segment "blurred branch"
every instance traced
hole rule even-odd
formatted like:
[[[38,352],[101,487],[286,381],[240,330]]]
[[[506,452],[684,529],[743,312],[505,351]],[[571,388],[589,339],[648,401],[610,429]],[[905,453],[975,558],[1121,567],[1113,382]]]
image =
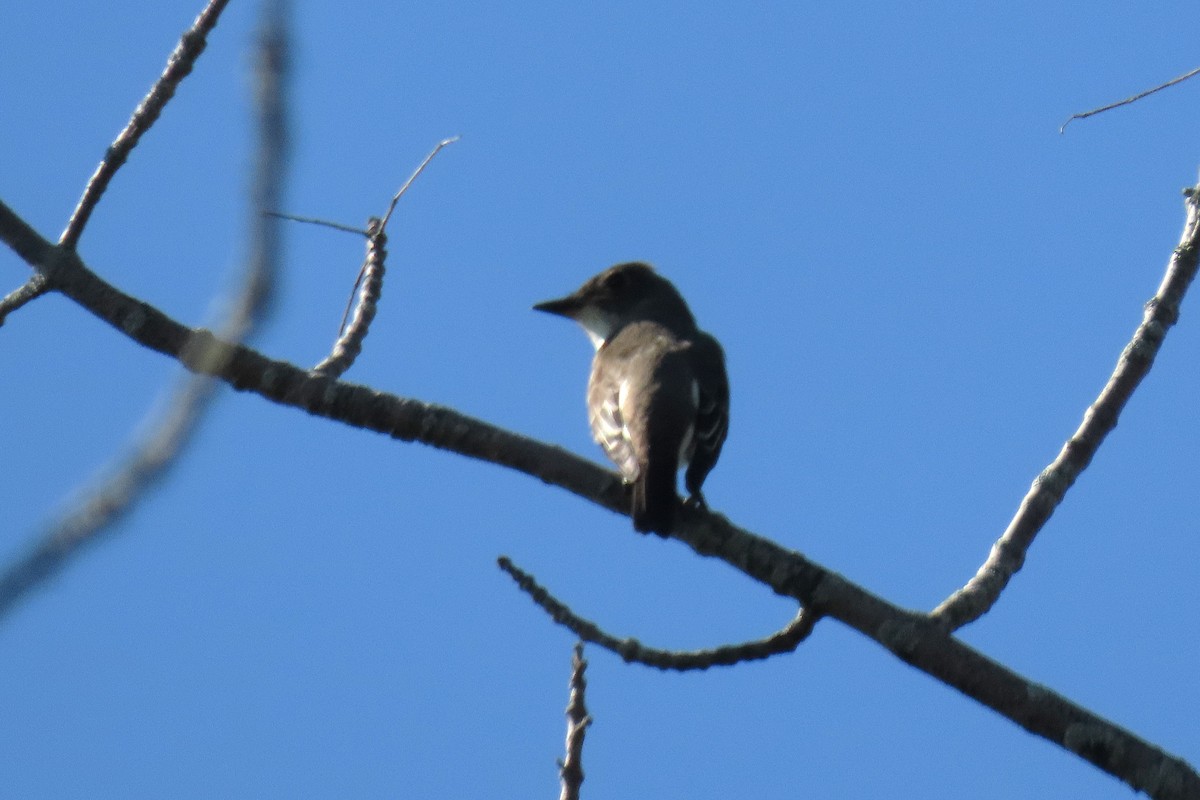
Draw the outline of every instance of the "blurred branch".
[[[566,738],[565,758],[560,762],[560,778],[562,789],[559,800],[579,800],[581,787],[584,777],[582,766],[582,752],[587,729],[593,721],[586,708],[585,697],[587,683],[585,677],[587,662],[583,657],[584,642],[578,642],[573,649],[572,672],[569,684],[570,691],[566,714],[568,720]]]
[[[116,289],[89,270],[76,253],[50,244],[0,201],[0,239],[39,271],[47,272],[62,293],[133,341],[177,359],[192,371],[215,375],[236,388],[316,415],[402,440],[418,442],[515,469],[621,514],[629,507],[617,475],[558,447],[535,441],[443,407],[332,379],[265,356],[246,347],[220,341],[208,330],[188,328],[151,306]],[[892,605],[797,553],[736,527],[715,512],[685,506],[673,536],[699,554],[718,558],[775,591],[842,622],[880,644],[902,660],[1155,798],[1200,798],[1200,777],[1188,764],[1051,691],[1020,676],[955,639],[939,621]],[[192,358],[195,340],[208,342],[221,356],[216,362]],[[1195,269],[1196,249],[1192,247],[1177,252],[1179,270]]]
[[[1157,92],[1180,83],[1200,73],[1200,67],[1189,72],[1143,92],[1120,101],[1084,112],[1075,114],[1066,120],[1060,127],[1060,134],[1064,133],[1067,126],[1075,119],[1084,119],[1119,107],[1133,103]]]
[[[626,662],[638,663],[663,670],[680,671],[705,670],[713,666],[731,666],[739,663],[765,659],[778,654],[794,651],[811,632],[820,614],[802,608],[792,622],[770,637],[740,644],[695,651],[675,651],[646,647],[634,638],[617,638],[607,633],[596,624],[577,615],[529,575],[516,566],[506,557],[500,557],[497,562],[501,569],[511,576],[520,588],[557,623],[564,626],[584,641],[593,643],[618,655]]]
[[[2,326],[8,314],[20,308],[48,291],[47,281],[44,275],[40,273],[35,273],[21,286],[1,299],[0,300],[0,326]]]
[[[174,393],[164,413],[109,476],[92,489],[21,558],[0,573],[0,616],[7,612],[32,589],[63,568],[86,545],[111,528],[155,482],[165,475],[198,425],[219,384],[205,373],[188,377]],[[236,341],[251,333],[267,313],[280,255],[278,224],[262,215],[262,210],[277,202],[282,192],[286,155],[284,88],[287,42],[281,3],[268,3],[268,14],[260,37],[257,104],[260,137],[252,187],[250,253],[240,289],[222,329],[223,337]],[[226,351],[197,339],[187,357],[205,365],[207,372],[220,371]]]
[[[148,131],[156,121],[182,81],[192,70],[196,61],[206,48],[207,37],[215,26],[229,0],[211,0],[184,35],[169,57],[165,70],[150,91],[137,107],[128,123],[109,147],[104,158],[88,183],[80,200],[59,240],[61,246],[74,250],[93,211],[115,174],[126,161],[144,133]]]
[[[1177,321],[1182,300],[1197,271],[1197,257],[1200,252],[1200,199],[1195,188],[1185,191],[1186,220],[1179,244],[1169,260],[1165,274],[1155,296],[1145,304],[1143,320],[1120,356],[1115,369],[1102,391],[1086,412],[1079,428],[1063,447],[1056,459],[1038,475],[1004,533],[993,546],[987,559],[968,583],[940,604],[932,613],[934,619],[952,631],[979,618],[993,606],[1010,579],[1023,565],[1028,548],[1080,474],[1088,466],[1105,437],[1115,428],[1119,416],[1135,390],[1150,369],[1168,331]]]

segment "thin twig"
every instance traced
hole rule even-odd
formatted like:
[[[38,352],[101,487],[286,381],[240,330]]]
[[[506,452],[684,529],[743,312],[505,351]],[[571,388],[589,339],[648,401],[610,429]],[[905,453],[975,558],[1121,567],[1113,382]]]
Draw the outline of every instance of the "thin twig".
[[[1100,445],[1116,425],[1120,414],[1141,381],[1149,371],[1169,329],[1178,319],[1181,302],[1197,271],[1197,254],[1200,249],[1200,200],[1194,190],[1188,190],[1186,204],[1187,216],[1180,242],[1169,261],[1164,277],[1154,297],[1145,304],[1143,320],[1120,356],[1114,371],[1102,391],[1085,413],[1080,427],[1065,444],[1056,459],[1038,475],[1007,528],[993,546],[987,559],[968,583],[945,600],[932,613],[933,618],[953,631],[979,618],[992,607],[1011,578],[1023,565],[1028,548],[1080,474],[1088,466]]]
[[[185,33],[169,58],[165,70],[135,111],[128,123],[110,146],[104,158],[88,183],[80,200],[60,238],[59,244],[74,250],[94,209],[116,173],[126,161],[142,136],[151,128],[173,96],[179,84],[192,70],[196,61],[205,49],[208,37],[229,0],[211,0]]]
[[[3,325],[8,315],[49,291],[49,283],[43,273],[35,273],[21,286],[1,299],[0,300],[0,326]]]
[[[585,676],[587,661],[583,658],[584,642],[577,642],[573,649],[572,672],[569,684],[570,691],[568,704],[566,708],[567,724],[565,755],[560,764],[561,800],[579,800],[581,788],[584,778],[582,763],[583,746],[587,728],[592,724],[592,718],[588,713],[585,700],[587,682]]]
[[[497,562],[501,569],[510,575],[522,590],[557,623],[570,630],[581,639],[611,651],[627,662],[638,663],[663,670],[678,671],[705,670],[714,666],[731,666],[739,663],[765,659],[778,654],[794,651],[802,641],[808,637],[820,615],[803,608],[785,628],[766,638],[739,644],[695,651],[674,651],[648,647],[632,638],[619,638],[607,633],[594,623],[577,615],[528,574],[516,566],[506,557],[500,557]]]
[[[339,334],[329,355],[314,367],[314,371],[334,378],[339,377],[351,367],[360,353],[371,323],[375,317],[382,290],[387,252],[386,226],[398,202],[441,149],[461,138],[456,136],[440,141],[425,158],[393,197],[383,218],[370,218],[365,232],[368,238],[367,253],[347,302],[339,327]],[[355,311],[351,319],[351,308]]]
[[[1200,67],[1167,82],[1133,96],[1117,102],[1085,112],[1074,114],[1064,122],[1060,128],[1060,134],[1064,133],[1066,128],[1073,120],[1086,118],[1126,105],[1133,103],[1157,92],[1182,82],[1200,73]]]
[[[91,489],[20,558],[0,573],[0,615],[4,614],[31,591],[66,566],[84,545],[96,542],[101,534],[113,531],[113,526],[176,462],[220,384],[209,375],[228,366],[229,350],[197,337],[185,357],[205,365],[203,372],[188,376],[177,389],[163,414],[133,446],[130,453]],[[281,2],[270,2],[261,36],[258,101],[260,141],[252,194],[250,255],[241,288],[222,327],[222,337],[238,342],[259,325],[269,309],[275,274],[281,256],[277,222],[266,222],[261,210],[280,199],[286,156],[284,79],[287,60],[286,26]]]
[[[302,216],[273,211],[265,211],[265,215],[281,219],[301,223],[329,227],[341,231],[360,235],[361,236],[367,236],[368,232],[362,229],[336,222],[314,217]]]
[[[415,180],[419,176],[438,153],[445,147],[460,140],[461,136],[456,135],[440,141],[419,165],[393,197],[386,212],[383,216],[380,225],[380,229],[385,229],[400,198],[404,195]]]

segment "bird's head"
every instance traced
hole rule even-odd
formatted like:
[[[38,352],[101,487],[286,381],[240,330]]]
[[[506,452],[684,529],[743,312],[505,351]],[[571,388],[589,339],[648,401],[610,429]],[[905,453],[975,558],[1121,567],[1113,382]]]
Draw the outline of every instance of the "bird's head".
[[[616,265],[589,279],[574,292],[564,297],[535,304],[533,309],[573,319],[582,326],[597,349],[622,327],[636,321],[651,321],[660,323],[683,335],[695,330],[695,322],[684,300],[672,284],[647,264],[640,262],[629,262]]]

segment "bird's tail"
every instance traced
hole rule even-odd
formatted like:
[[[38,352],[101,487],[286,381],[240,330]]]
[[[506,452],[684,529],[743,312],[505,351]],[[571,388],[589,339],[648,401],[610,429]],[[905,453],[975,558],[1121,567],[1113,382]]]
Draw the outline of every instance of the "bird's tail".
[[[676,463],[670,459],[651,460],[633,485],[631,514],[635,530],[644,533],[654,532],[664,537],[673,529],[678,501],[676,493]]]

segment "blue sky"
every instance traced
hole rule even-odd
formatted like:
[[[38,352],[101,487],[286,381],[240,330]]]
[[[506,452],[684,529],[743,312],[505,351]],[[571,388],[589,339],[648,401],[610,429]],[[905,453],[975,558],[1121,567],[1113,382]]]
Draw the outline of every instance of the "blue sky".
[[[579,9],[557,4],[296,4],[294,155],[286,210],[356,224],[383,210],[390,196],[437,140],[460,133],[400,203],[380,314],[349,380],[451,407],[599,460],[582,408],[590,347],[580,330],[529,310],[617,260],[651,260],[682,289],[701,323],[726,345],[733,393],[732,433],[705,490],[712,507],[903,606],[929,610],[974,573],[1037,473],[1052,459],[1104,383],[1156,286],[1183,222],[1179,189],[1196,181],[1197,81],[1058,132],[1067,116],[1129,95],[1198,66],[1189,3],[740,5],[645,2]],[[789,604],[678,544],[634,535],[626,521],[521,474],[343,427],[227,391],[176,472],[116,530],[0,626],[0,785],[15,797],[333,797],[554,796],[572,639],[519,594],[493,562],[506,553],[589,619],[658,647],[697,648],[767,635],[792,617]],[[835,622],[824,622],[794,656],[701,674],[661,675],[591,648],[586,797],[1129,797],[1124,785],[914,670]],[[1116,430],[1044,531],[998,607],[961,634],[974,647],[1193,763],[1200,761],[1197,475],[1200,330],[1191,301]],[[190,325],[209,321],[245,250],[250,53],[256,4],[234,3],[175,101],[115,181],[79,246],[88,264],[109,280]],[[199,6],[175,1],[37,4],[0,13],[1,197],[44,235],[56,237],[104,150],[156,76]],[[12,556],[126,443],[180,371],[54,295],[15,314],[0,330],[0,438],[5,442],[0,553]],[[293,225],[277,310],[255,345],[276,358],[312,365],[326,354],[362,252],[355,237]],[[0,260],[7,292],[29,274],[11,253]]]

